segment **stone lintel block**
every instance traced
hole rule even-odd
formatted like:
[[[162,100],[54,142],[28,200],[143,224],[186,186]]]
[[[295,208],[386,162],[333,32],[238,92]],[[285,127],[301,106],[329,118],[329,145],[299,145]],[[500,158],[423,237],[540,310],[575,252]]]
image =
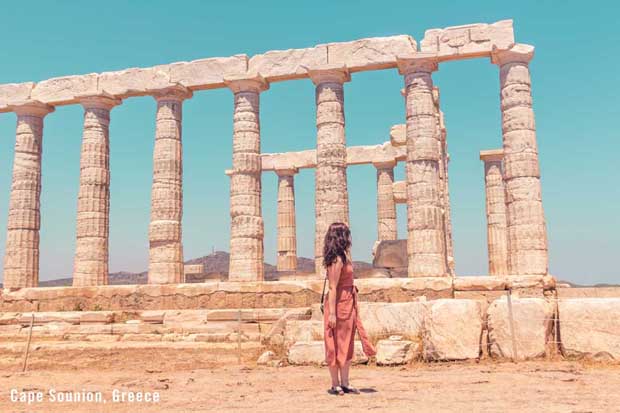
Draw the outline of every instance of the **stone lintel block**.
[[[395,147],[389,142],[384,142],[383,144],[368,146],[355,146],[347,148],[347,165],[357,165],[373,163],[382,163],[404,161],[406,158],[406,147]]]
[[[298,169],[315,168],[317,163],[316,156],[316,150],[305,150],[305,151],[281,153],[261,154],[262,170],[265,171],[272,171],[288,169]]]
[[[225,77],[241,75],[246,73],[248,68],[248,56],[244,54],[239,54],[228,57],[220,57],[201,59],[188,62],[179,62],[168,65],[169,69],[170,82],[180,84],[192,90],[202,90],[220,88],[225,87]]]
[[[484,161],[485,162],[502,161],[504,156],[504,152],[503,149],[494,149],[490,150],[486,150],[480,151],[480,160]]]
[[[432,52],[437,54],[437,58],[441,61],[490,56],[493,51],[510,49],[514,44],[514,37],[513,24],[512,20],[503,20],[492,24],[474,24],[449,27],[441,29],[431,29],[426,31],[423,39],[420,43],[420,48],[421,52]]]
[[[411,57],[417,53],[417,45],[415,40],[409,35],[396,35],[398,36],[380,37],[361,39],[349,42],[331,43],[327,44],[328,63],[345,65],[352,72],[392,68],[396,67],[398,57]]]
[[[53,78],[39,82],[35,85],[31,93],[31,99],[54,105],[59,105],[77,103],[78,101],[77,97],[81,95],[91,95],[98,93],[98,76],[95,72],[90,74]]]
[[[390,141],[393,147],[403,146],[407,145],[406,144],[406,124],[398,124],[392,126],[390,130]]]
[[[131,68],[119,71],[100,73],[97,90],[106,92],[119,97],[140,96],[148,95],[159,90],[168,88],[175,85],[170,81],[169,70],[169,65],[162,65],[149,68]]]
[[[315,47],[300,49],[279,50],[269,51],[265,53],[252,56],[248,62],[248,71],[251,72],[259,73],[271,82],[304,78],[308,76],[307,68],[326,65],[328,56],[326,45],[320,45]]]
[[[0,112],[8,112],[11,110],[9,106],[19,102],[30,100],[31,93],[35,85],[33,82],[25,82],[23,83],[18,83],[4,84],[0,85]]]
[[[404,181],[397,181],[393,183],[393,187],[394,201],[397,203],[406,203],[407,201],[407,195],[406,182]]]

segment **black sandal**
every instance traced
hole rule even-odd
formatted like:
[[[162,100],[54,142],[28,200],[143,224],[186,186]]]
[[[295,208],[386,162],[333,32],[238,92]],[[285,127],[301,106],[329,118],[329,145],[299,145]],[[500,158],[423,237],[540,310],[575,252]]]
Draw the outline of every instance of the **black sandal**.
[[[333,395],[337,395],[341,396],[345,394],[345,392],[341,386],[332,386],[328,391],[329,394]]]
[[[346,393],[356,394],[360,394],[360,392],[357,388],[350,386],[346,386],[342,385],[342,390]]]

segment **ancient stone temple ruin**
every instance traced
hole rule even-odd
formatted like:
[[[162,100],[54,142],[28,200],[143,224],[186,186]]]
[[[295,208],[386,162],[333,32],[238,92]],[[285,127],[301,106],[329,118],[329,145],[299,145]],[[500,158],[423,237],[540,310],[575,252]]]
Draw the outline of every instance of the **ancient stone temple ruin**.
[[[547,237],[541,194],[540,174],[529,67],[535,48],[515,41],[511,20],[427,30],[419,43],[408,35],[364,39],[299,49],[270,51],[254,56],[238,55],[22,83],[0,85],[0,112],[17,114],[17,126],[4,267],[4,289],[0,291],[0,343],[24,340],[29,324],[36,340],[90,343],[113,341],[116,350],[131,341],[196,345],[233,342],[239,350],[285,349],[289,363],[322,362],[323,353],[321,313],[318,308],[322,287],[322,240],[329,223],[349,220],[347,169],[349,165],[372,164],[376,169],[376,181],[367,184],[376,190],[377,203],[375,273],[355,281],[359,289],[360,311],[372,339],[378,343],[377,363],[394,364],[381,350],[407,346],[406,354],[431,360],[474,359],[483,356],[522,358],[606,352],[620,358],[620,326],[607,315],[620,312],[620,300],[581,299],[556,285],[555,278],[548,274]],[[444,63],[473,58],[489,59],[498,68],[501,139],[496,149],[479,152],[484,165],[488,245],[488,275],[466,276],[456,275],[450,209],[448,136],[438,87],[433,84],[433,75]],[[229,280],[186,283],[182,241],[183,179],[182,139],[183,103],[194,95],[218,88],[229,88],[234,106],[231,167],[221,179],[230,179],[230,261]],[[152,192],[150,215],[148,283],[141,285],[108,285],[109,212],[110,204],[109,128],[112,109],[135,96],[152,96],[156,102]],[[41,173],[44,120],[58,105],[82,105],[84,114],[73,287],[38,287]],[[354,81],[357,71],[389,70],[404,80],[402,91],[407,115],[401,125],[386,125],[386,141],[368,146],[346,146],[345,83]],[[273,82],[312,82],[316,89],[316,147],[292,153],[261,153],[260,98]],[[298,274],[295,175],[304,167],[315,170],[315,276]],[[265,229],[262,216],[261,179],[263,172],[278,175],[277,228]],[[264,281],[264,231],[277,230],[277,269],[283,275],[277,280]],[[397,240],[396,204],[407,205],[407,240]],[[600,320],[601,339],[590,335],[592,320]],[[404,163],[405,180],[395,181],[394,168]]]

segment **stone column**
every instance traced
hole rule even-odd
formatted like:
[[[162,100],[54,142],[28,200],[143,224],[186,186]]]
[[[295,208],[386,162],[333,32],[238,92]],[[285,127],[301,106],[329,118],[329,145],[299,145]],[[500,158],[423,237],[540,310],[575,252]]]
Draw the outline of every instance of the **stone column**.
[[[316,87],[317,160],[315,175],[315,273],[320,274],[324,273],[323,262],[323,246],[325,234],[332,223],[337,222],[349,223],[349,209],[347,179],[347,160],[345,130],[344,99],[343,84],[351,79],[346,67],[336,66],[327,66],[313,70],[309,70],[309,76]]]
[[[435,110],[433,100],[433,87],[431,73],[437,70],[437,61],[432,55],[406,59],[399,59],[399,70],[405,77],[407,120],[407,164],[408,250],[408,272],[410,277],[433,276],[448,276],[445,252],[445,235],[442,208],[440,170],[441,155]]]
[[[8,108],[17,114],[16,138],[11,191],[9,205],[6,246],[4,260],[4,288],[36,287],[38,283],[39,267],[40,194],[41,188],[41,159],[42,153],[43,119],[49,113],[54,111],[53,107],[37,101],[28,101]]]
[[[377,221],[378,241],[389,240],[397,240],[397,225],[396,208],[393,189],[394,179],[394,168],[397,162],[393,160],[391,161],[373,163],[377,171]]]
[[[480,151],[480,158],[484,163],[486,202],[487,226],[488,258],[488,267],[489,275],[504,275],[508,274],[508,251],[507,242],[506,219],[505,189],[502,170],[502,164],[503,150]]]
[[[508,273],[515,275],[545,275],[548,271],[548,257],[546,227],[542,202],[540,176],[535,124],[532,103],[530,74],[528,65],[534,54],[534,48],[528,45],[516,44],[511,50],[495,52],[492,56],[492,62],[500,67],[500,93],[502,117],[504,178],[506,190],[508,249]]]
[[[179,283],[184,282],[184,268],[182,238],[183,193],[182,184],[182,105],[184,100],[191,97],[192,93],[187,89],[181,86],[175,86],[157,92],[154,96],[157,103],[156,126],[153,160],[153,176],[149,233],[149,260],[148,283],[153,284]]]
[[[76,250],[74,259],[73,286],[92,286],[108,284],[110,188],[109,137],[110,112],[112,108],[120,104],[121,100],[105,93],[95,96],[84,96],[79,99],[84,109],[84,120],[80,168],[80,184],[78,198],[76,237]]]
[[[278,238],[277,255],[277,271],[297,271],[297,265],[296,227],[295,204],[294,175],[299,171],[296,169],[279,169],[275,171],[278,176],[278,189],[277,222]]]
[[[262,171],[260,142],[259,101],[260,92],[268,89],[268,83],[259,75],[250,77],[227,79],[226,83],[234,94],[233,145],[233,167],[231,176],[230,203],[231,225],[229,281],[262,281],[264,277],[264,226],[261,208],[261,175]]]

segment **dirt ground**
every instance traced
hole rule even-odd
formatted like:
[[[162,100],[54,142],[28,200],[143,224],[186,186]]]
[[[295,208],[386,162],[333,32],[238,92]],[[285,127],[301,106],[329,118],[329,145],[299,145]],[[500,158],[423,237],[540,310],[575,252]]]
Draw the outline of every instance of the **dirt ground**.
[[[353,366],[351,383],[363,391],[358,395],[332,396],[326,393],[329,383],[327,369],[315,367],[258,367],[247,361],[237,364],[237,359],[224,354],[220,357],[207,357],[197,350],[152,350],[94,351],[33,355],[27,373],[21,373],[20,353],[0,353],[0,412],[239,412],[331,412],[335,410],[389,412],[620,412],[620,366],[581,362],[555,361],[521,362],[517,364],[490,362],[414,364],[403,367]],[[83,404],[51,402],[48,393],[51,388],[59,392],[100,391],[105,402]],[[11,389],[28,394],[43,393],[43,401],[29,404],[11,401]],[[129,402],[127,392],[143,392],[159,392],[160,402]],[[127,400],[114,402],[114,394],[119,396],[123,391]],[[229,364],[225,367],[216,366],[224,361]]]

